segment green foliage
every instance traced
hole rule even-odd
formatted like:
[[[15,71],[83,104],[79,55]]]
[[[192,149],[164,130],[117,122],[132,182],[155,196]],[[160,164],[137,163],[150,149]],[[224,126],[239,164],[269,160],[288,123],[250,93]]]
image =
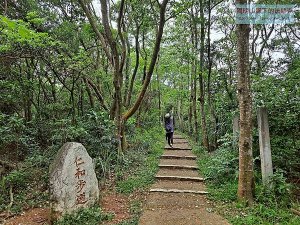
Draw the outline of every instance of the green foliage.
[[[15,170],[13,171],[3,178],[1,183],[2,188],[8,187],[11,186],[19,188],[23,188],[25,187],[27,182],[28,182],[29,174],[24,171],[20,170]]]
[[[35,150],[39,148],[36,140],[33,135],[36,134],[35,130],[28,123],[26,127],[26,125],[24,120],[25,119],[15,114],[13,115],[7,115],[0,112],[0,149],[13,148],[17,154],[15,155],[16,159],[21,158],[26,154]],[[6,155],[2,156],[5,160]]]
[[[209,179],[206,181],[210,198],[219,203],[218,209],[232,224],[236,225],[275,224],[292,224],[294,225],[299,224],[300,220],[298,216],[294,215],[290,212],[289,207],[291,204],[291,185],[287,183],[286,179],[282,171],[278,170],[272,178],[272,188],[268,188],[261,184],[261,174],[259,173],[255,174],[257,182],[255,189],[255,204],[251,207],[246,207],[237,202],[237,196],[238,182],[237,178],[238,164],[238,152],[231,149],[231,137],[228,135],[220,139],[222,144],[218,150],[210,154],[200,147],[196,146],[193,148],[199,159],[198,162],[201,173]]]
[[[198,164],[201,169],[201,171],[207,180],[211,183],[215,185],[222,185],[229,180],[237,180],[238,170],[238,152],[232,149],[232,139],[230,135],[226,135],[218,141],[222,142],[222,144],[216,151],[211,154],[206,153],[206,151],[197,146],[194,151],[198,154],[202,154],[198,161]]]
[[[288,209],[284,208],[270,207],[266,206],[263,204],[255,204],[253,207],[249,208],[244,208],[242,211],[236,212],[237,215],[230,217],[229,220],[233,225],[254,225],[258,224],[269,225],[277,224],[288,225],[296,225],[300,223],[300,218],[297,216],[292,214]],[[230,209],[233,210],[235,209]]]
[[[236,180],[232,181],[234,182],[229,182],[229,179],[221,184],[217,185],[217,186],[212,183],[207,183],[208,186],[209,196],[211,199],[219,201],[228,202],[236,201],[237,199],[237,195],[238,181]]]
[[[138,218],[133,218],[135,219],[131,219],[129,220],[123,221],[117,224],[118,225],[138,225]]]
[[[0,25],[1,29],[0,36],[1,44],[0,53],[7,53],[16,50],[20,50],[20,47],[25,48],[31,49],[31,50],[39,48],[44,48],[48,46],[54,46],[58,43],[56,41],[52,41],[49,37],[47,33],[36,32],[30,28],[29,24],[21,20],[12,20],[4,16],[0,16]],[[29,13],[28,16],[29,20],[36,23],[41,22],[38,18],[34,17],[32,13]]]
[[[26,208],[33,207],[39,207],[42,205],[44,205],[49,198],[47,190],[48,174],[48,170],[41,171],[28,162],[24,162],[23,168],[17,170],[13,170],[5,176],[1,177],[0,184],[0,211],[9,210],[14,213],[19,213]],[[11,193],[13,195],[13,199],[12,206],[8,208],[10,201],[10,197]]]
[[[146,131],[148,130],[139,130],[139,132],[135,134],[133,145],[136,146],[135,149],[131,149],[129,155],[124,155],[124,160],[122,166],[117,172],[120,180],[117,184],[117,189],[119,192],[129,194],[138,189],[144,189],[148,187],[154,180],[154,176],[158,169],[159,158],[163,151],[163,147],[162,145],[164,136],[161,127],[157,127]],[[130,169],[129,173],[125,174],[120,171],[125,171]]]
[[[26,17],[27,21],[28,21],[32,24],[36,26],[40,26],[45,23],[46,19],[44,18],[39,18],[39,16],[37,12],[33,11],[31,12],[29,12]]]
[[[55,225],[68,225],[72,224],[85,225],[97,225],[102,222],[113,219],[113,215],[102,212],[100,208],[97,206],[93,206],[95,207],[85,208],[81,209],[76,212],[72,214],[67,214],[60,219],[59,221],[55,222]]]
[[[260,106],[263,105],[268,109],[271,141],[272,154],[273,164],[276,169],[280,169],[285,171],[287,176],[292,177],[299,177],[299,170],[297,154],[299,154],[300,143],[299,128],[299,110],[300,106],[299,97],[300,90],[298,85],[300,77],[300,61],[299,57],[293,59],[291,63],[288,67],[288,70],[277,76],[254,77],[254,85],[253,86],[256,94],[254,100],[256,105]]]
[[[286,179],[284,176],[282,171],[277,171],[273,176],[271,180],[272,185],[269,187],[263,185],[259,185],[256,189],[256,197],[257,201],[265,205],[266,206],[279,206],[286,207],[290,205],[291,203],[291,188],[292,188],[291,184],[287,183]]]

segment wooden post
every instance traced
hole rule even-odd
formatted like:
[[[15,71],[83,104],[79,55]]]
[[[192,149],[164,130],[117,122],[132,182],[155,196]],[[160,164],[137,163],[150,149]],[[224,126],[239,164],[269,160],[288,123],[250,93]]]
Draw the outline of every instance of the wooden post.
[[[273,174],[272,162],[271,151],[270,141],[269,130],[268,115],[267,110],[265,107],[262,107],[258,108],[258,113],[257,117],[258,121],[259,136],[259,140],[260,152],[261,162],[262,180],[264,185],[271,185],[270,183],[270,179]]]

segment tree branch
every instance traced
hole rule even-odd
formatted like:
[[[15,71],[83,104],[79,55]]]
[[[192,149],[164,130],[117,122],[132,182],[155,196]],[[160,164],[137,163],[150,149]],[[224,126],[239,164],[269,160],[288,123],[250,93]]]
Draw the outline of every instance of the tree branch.
[[[147,74],[146,78],[141,91],[135,103],[123,116],[123,120],[125,121],[133,115],[138,109],[143,99],[146,92],[152,76],[156,62],[160,48],[160,45],[162,38],[164,28],[165,20],[165,13],[167,4],[169,0],[164,0],[161,5],[160,10],[160,17],[158,33],[157,33],[155,45],[152,56],[150,65]]]
[[[79,0],[79,2],[92,27],[94,31],[99,39],[106,54],[107,58],[111,60],[111,56],[106,46],[108,46],[107,45],[103,36],[99,30],[97,26],[97,24],[90,10],[86,5],[84,0]]]
[[[118,34],[120,38],[122,46],[122,55],[121,60],[120,71],[122,71],[125,64],[126,54],[126,45],[124,37],[122,32],[122,28],[121,27],[124,14],[124,5],[125,0],[121,0],[119,14],[117,22],[118,24]]]
[[[106,104],[102,95],[95,84],[90,80],[87,78],[83,78],[85,82],[89,84],[93,89],[96,95],[98,100],[99,100],[101,106],[107,111],[108,111],[108,108]]]

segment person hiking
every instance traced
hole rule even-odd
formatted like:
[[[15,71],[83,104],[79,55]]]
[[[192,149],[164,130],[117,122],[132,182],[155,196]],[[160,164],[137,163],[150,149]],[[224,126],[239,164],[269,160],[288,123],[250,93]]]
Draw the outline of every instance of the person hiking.
[[[167,113],[165,116],[165,124],[166,138],[170,147],[173,148],[173,141],[174,125],[174,117],[170,114],[172,113]]]

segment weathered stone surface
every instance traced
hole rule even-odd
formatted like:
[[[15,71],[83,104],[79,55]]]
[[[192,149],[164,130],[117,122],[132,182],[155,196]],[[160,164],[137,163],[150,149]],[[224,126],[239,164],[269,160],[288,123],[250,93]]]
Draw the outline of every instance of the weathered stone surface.
[[[260,152],[261,162],[262,180],[264,185],[271,186],[271,178],[273,174],[272,159],[271,151],[270,138],[269,131],[268,114],[267,109],[264,107],[259,107],[257,117],[258,121],[259,139]]]
[[[73,212],[75,210],[82,207],[87,207],[96,203],[99,199],[99,192],[98,183],[94,169],[94,166],[91,158],[82,144],[74,142],[68,142],[59,150],[55,159],[50,168],[50,193],[52,218],[55,219],[60,215]]]

